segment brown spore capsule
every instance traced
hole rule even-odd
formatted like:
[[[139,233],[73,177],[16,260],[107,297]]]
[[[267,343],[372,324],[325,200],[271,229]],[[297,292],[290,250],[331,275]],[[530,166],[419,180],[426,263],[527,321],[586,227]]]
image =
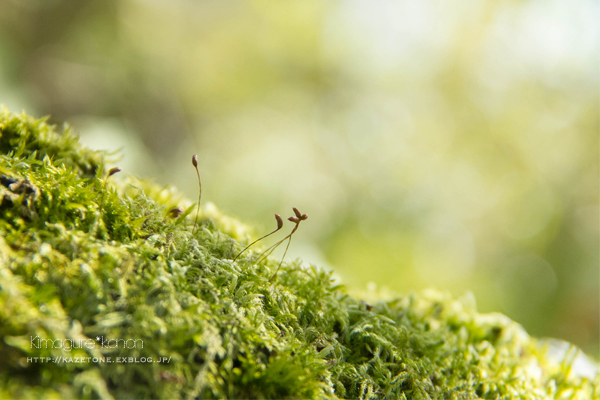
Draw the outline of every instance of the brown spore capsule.
[[[283,226],[283,221],[280,215],[276,214],[275,213],[275,218],[277,222],[277,230],[280,230]]]
[[[302,214],[301,213],[298,209],[299,208],[293,207],[293,210],[296,216],[296,217],[301,218]]]
[[[178,207],[175,207],[171,209],[170,208],[169,212],[168,212],[171,218],[175,218],[180,216],[183,212],[183,210],[182,209]]]
[[[109,177],[117,173],[122,171],[122,168],[117,166],[112,168],[108,171],[108,177]]]

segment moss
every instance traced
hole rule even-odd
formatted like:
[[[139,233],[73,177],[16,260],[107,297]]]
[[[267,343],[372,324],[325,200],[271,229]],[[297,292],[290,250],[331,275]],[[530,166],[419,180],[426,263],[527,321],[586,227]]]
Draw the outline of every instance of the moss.
[[[201,208],[201,226],[192,234],[192,207],[170,189],[131,179],[118,187],[106,181],[103,165],[105,155],[82,148],[68,130],[61,135],[43,121],[3,110],[0,115],[0,328],[0,398],[295,398],[482,399],[598,398],[599,377],[577,373],[573,367],[577,350],[572,346],[563,357],[551,356],[547,342],[530,338],[520,326],[501,314],[478,314],[469,295],[459,300],[435,291],[405,296],[395,295],[368,303],[332,282],[331,274],[315,267],[304,267],[298,262],[284,263],[275,280],[269,281],[279,262],[269,259],[256,265],[257,252],[249,251],[233,263],[245,231],[243,225],[219,213],[213,205]],[[179,218],[170,218],[168,211],[175,204],[187,208]]]

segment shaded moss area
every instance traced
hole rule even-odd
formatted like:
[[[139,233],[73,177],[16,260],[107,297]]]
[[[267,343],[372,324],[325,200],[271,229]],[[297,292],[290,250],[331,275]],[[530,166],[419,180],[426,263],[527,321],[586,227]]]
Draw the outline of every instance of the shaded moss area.
[[[247,240],[243,226],[208,206],[201,209],[199,230],[192,231],[194,207],[189,206],[179,218],[170,217],[169,208],[186,205],[171,190],[131,179],[128,184],[114,185],[104,177],[104,155],[82,148],[68,131],[60,135],[42,121],[4,111],[0,112],[0,331],[0,398],[333,398],[428,399],[581,399],[598,398],[599,381],[573,372],[576,348],[560,359],[551,358],[543,342],[530,338],[520,326],[501,314],[478,314],[470,296],[458,300],[437,292],[392,297],[367,303],[334,284],[330,273],[295,262],[283,264],[275,279],[269,282],[280,261],[268,259],[256,265],[257,252],[248,252],[235,262],[231,261]]]

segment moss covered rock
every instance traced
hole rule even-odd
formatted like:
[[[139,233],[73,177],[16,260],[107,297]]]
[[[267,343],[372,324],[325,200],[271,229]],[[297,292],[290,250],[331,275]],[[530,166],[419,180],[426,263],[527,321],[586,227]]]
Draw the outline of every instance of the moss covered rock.
[[[530,338],[522,327],[501,314],[478,314],[471,296],[458,299],[436,292],[373,299],[349,295],[343,287],[334,284],[329,272],[297,262],[285,263],[272,281],[279,261],[269,259],[256,263],[258,252],[249,251],[233,261],[248,239],[244,225],[222,215],[212,206],[201,207],[198,229],[192,230],[194,208],[172,190],[134,179],[114,185],[104,171],[104,154],[83,148],[68,130],[60,134],[43,121],[3,110],[0,114],[0,394],[0,398],[330,398],[442,399],[588,399],[599,396],[597,365],[590,362],[581,369],[575,365],[586,360],[573,345],[555,353],[560,346]],[[176,217],[168,211],[177,206],[186,211]]]

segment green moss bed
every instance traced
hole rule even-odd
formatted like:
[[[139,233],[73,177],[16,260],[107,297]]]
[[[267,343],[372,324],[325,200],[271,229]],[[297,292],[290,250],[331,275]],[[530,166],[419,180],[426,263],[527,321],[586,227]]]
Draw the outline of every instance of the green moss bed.
[[[330,272],[297,261],[284,263],[272,281],[280,260],[270,259],[256,263],[260,249],[247,251],[234,263],[233,258],[251,240],[244,225],[219,213],[214,205],[201,206],[197,229],[193,229],[196,208],[171,189],[131,178],[106,178],[106,155],[82,147],[67,127],[61,134],[44,121],[1,109],[0,124],[0,398],[245,398],[478,399],[599,399],[598,367],[570,344],[557,353],[551,341],[531,338],[521,326],[500,314],[479,314],[470,295],[457,299],[436,291],[406,295],[394,294],[373,299],[349,294],[345,288],[335,283]],[[176,205],[185,211],[177,217],[168,212]],[[575,365],[583,357],[588,364],[583,372]],[[293,226],[287,222],[282,233]]]

